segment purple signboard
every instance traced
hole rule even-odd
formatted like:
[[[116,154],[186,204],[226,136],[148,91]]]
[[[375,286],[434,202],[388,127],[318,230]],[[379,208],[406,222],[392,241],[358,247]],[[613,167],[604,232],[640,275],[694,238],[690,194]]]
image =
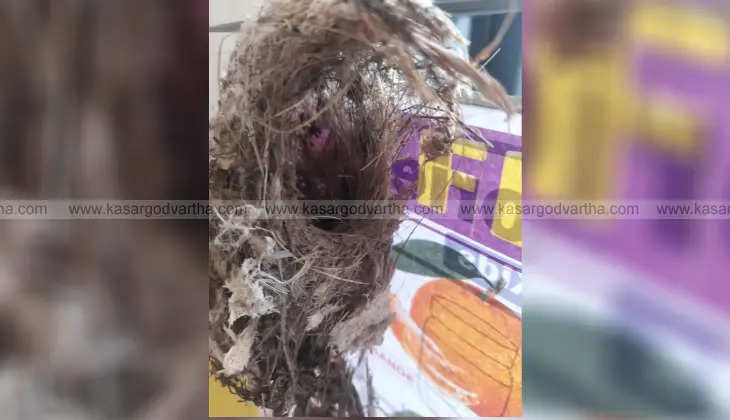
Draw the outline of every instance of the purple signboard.
[[[414,191],[408,200],[409,208],[417,214],[426,214],[428,219],[517,261],[521,261],[521,223],[495,228],[503,220],[494,220],[483,212],[475,214],[467,209],[484,206],[494,206],[498,199],[521,201],[521,188],[513,186],[506,186],[503,177],[506,158],[510,156],[521,160],[521,137],[509,134],[479,128],[480,134],[492,144],[488,146],[478,140],[465,140],[477,153],[454,153],[448,160],[448,167],[438,168],[430,176],[443,178],[447,189],[444,212],[432,212],[419,198],[424,193],[412,187],[419,182],[419,176],[425,176],[421,152],[421,137],[425,131],[421,131],[410,139],[393,168],[393,184],[396,191]],[[467,177],[471,182],[468,187],[464,187],[454,180],[460,176]],[[521,185],[521,164],[511,176],[516,179],[516,184]],[[511,231],[504,235],[494,232]]]
[[[549,114],[551,119],[562,118],[562,125],[535,124],[528,129],[527,139],[557,157],[567,153],[592,163],[578,162],[572,178],[610,179],[610,183],[598,198],[637,200],[730,200],[730,30],[725,9],[712,10],[711,2],[672,1],[635,1],[618,19],[614,28],[628,36],[611,39],[597,39],[589,54],[576,49],[570,59],[561,58],[549,41],[559,37],[560,33],[525,33],[528,66],[526,72],[533,109],[525,112]],[[600,254],[639,270],[656,284],[730,314],[730,284],[724,281],[730,266],[730,220],[660,220],[649,217],[645,220],[613,220],[599,228],[587,221],[545,221],[539,223],[565,238],[597,250]],[[558,131],[565,127],[581,127],[583,138],[569,144],[593,141],[592,136],[611,146],[600,151],[563,149],[550,142],[570,130]],[[528,180],[526,188],[532,199],[555,198],[541,195]],[[586,113],[573,112],[574,103],[586,103]],[[582,92],[590,92],[590,102],[580,102]],[[545,17],[526,12],[526,17],[547,19],[550,15],[544,11]],[[544,99],[561,98],[561,107],[546,107],[557,102]],[[528,2],[526,8],[537,10],[536,3]],[[688,38],[704,42],[686,45]],[[543,56],[552,56],[552,61],[540,61]],[[528,153],[527,173],[532,170]]]

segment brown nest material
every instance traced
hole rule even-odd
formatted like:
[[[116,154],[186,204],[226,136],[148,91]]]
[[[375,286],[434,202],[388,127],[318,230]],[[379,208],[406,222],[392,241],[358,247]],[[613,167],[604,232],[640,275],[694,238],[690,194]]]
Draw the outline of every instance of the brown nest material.
[[[425,151],[432,157],[445,153],[462,130],[456,98],[459,89],[474,87],[506,110],[511,109],[501,85],[443,46],[463,40],[448,18],[438,9],[415,0],[272,0],[257,20],[244,26],[227,75],[222,84],[220,110],[211,124],[210,200],[247,200],[246,216],[214,214],[210,226],[210,358],[212,370],[237,395],[279,415],[363,415],[344,356],[379,343],[391,320],[387,292],[394,268],[389,258],[392,236],[400,222],[394,219],[346,220],[327,224],[316,220],[277,220],[266,217],[265,204],[296,200],[397,200],[390,185],[390,167],[418,119],[430,120],[435,129]]]

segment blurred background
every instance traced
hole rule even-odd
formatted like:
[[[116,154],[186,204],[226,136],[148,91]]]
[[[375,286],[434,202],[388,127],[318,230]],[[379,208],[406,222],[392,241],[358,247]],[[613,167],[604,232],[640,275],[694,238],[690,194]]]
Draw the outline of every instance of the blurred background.
[[[0,199],[207,199],[206,36],[207,0],[156,1],[0,0]],[[32,221],[0,220],[0,408],[3,419],[198,418],[206,417],[207,221]]]
[[[659,0],[549,0],[524,2],[525,195],[533,199],[565,199],[730,200],[730,116],[727,105],[730,94],[730,4],[725,1]],[[524,221],[525,308],[525,412],[527,417],[585,418],[598,415],[712,418],[727,418],[730,414],[730,328],[730,290],[726,280],[730,260],[729,221],[681,220]]]

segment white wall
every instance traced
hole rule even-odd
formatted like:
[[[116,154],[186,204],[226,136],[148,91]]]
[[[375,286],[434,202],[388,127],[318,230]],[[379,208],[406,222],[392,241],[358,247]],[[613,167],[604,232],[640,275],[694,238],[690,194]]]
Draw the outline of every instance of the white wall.
[[[255,14],[255,13],[263,2],[263,0],[209,0],[209,26],[211,26],[238,20],[242,20]]]
[[[218,80],[226,70],[231,53],[235,45],[237,35],[232,35],[224,33],[209,33],[209,117],[213,116],[217,109],[217,102],[219,97]],[[264,0],[209,0],[209,26],[251,19],[255,17]],[[219,53],[220,55],[220,68],[219,65]]]

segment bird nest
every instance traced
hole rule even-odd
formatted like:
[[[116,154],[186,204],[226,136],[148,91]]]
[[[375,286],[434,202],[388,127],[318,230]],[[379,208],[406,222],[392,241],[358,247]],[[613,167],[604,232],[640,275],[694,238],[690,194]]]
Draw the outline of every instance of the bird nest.
[[[389,257],[392,236],[401,221],[396,217],[361,220],[354,219],[274,218],[266,213],[272,204],[302,200],[364,200],[384,203],[400,201],[391,188],[390,168],[416,124],[426,119],[433,129],[423,152],[433,158],[448,152],[452,142],[466,130],[459,117],[458,92],[475,87],[507,111],[511,108],[500,84],[462,59],[445,45],[464,41],[449,19],[439,9],[415,0],[272,0],[256,20],[245,24],[221,88],[220,110],[211,123],[210,156],[210,200],[245,200],[245,212],[215,213],[210,219],[210,364],[214,375],[237,395],[279,415],[364,415],[345,357],[379,343],[391,320],[388,290],[394,267]]]

